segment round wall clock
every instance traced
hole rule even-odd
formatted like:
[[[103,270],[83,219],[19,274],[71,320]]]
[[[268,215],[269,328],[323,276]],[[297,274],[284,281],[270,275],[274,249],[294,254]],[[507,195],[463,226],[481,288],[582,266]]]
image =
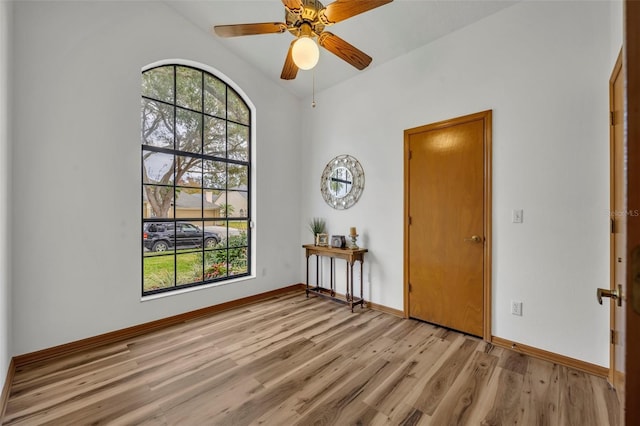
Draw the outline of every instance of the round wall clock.
[[[363,169],[358,160],[349,155],[340,155],[331,160],[326,166],[321,177],[321,193],[326,203],[335,209],[347,209],[354,205],[358,200],[363,192],[365,180]]]

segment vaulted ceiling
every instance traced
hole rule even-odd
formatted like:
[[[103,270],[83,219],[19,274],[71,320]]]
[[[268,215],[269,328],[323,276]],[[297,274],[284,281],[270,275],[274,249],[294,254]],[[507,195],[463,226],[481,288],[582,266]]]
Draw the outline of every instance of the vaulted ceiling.
[[[287,51],[294,36],[288,33],[226,38],[217,37],[211,32],[213,25],[265,22],[284,22],[284,8],[281,0],[261,0],[257,1],[237,0],[217,0],[201,1],[176,0],[167,2],[175,11],[209,34],[213,43],[219,43],[235,53],[249,64],[300,98],[311,95],[314,77],[316,91],[327,88],[367,71],[514,4],[519,0],[398,0],[333,25],[330,30],[334,33],[372,57],[374,62],[361,72],[322,48],[318,65],[312,70],[299,72],[296,80],[281,80],[280,75]],[[325,6],[332,1],[323,2]]]

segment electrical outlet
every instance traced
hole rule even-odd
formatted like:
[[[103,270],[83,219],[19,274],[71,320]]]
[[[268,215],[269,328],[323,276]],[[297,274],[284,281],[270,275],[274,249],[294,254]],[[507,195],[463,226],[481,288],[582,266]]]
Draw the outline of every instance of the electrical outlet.
[[[511,301],[511,314],[514,315],[518,316],[522,316],[522,313],[523,303],[519,301]]]

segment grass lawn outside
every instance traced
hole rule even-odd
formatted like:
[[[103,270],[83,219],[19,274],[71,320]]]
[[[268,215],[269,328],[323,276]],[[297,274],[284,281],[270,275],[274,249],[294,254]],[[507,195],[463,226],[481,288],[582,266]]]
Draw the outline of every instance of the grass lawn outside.
[[[143,259],[144,276],[143,291],[145,292],[226,277],[228,275],[242,274],[247,272],[247,248],[243,246],[247,242],[241,237],[236,237],[228,242],[238,244],[224,250],[205,250],[205,263],[203,272],[203,252],[199,249],[185,249],[177,250],[174,256],[174,251],[156,253],[152,252],[145,252]]]
[[[240,230],[246,230],[247,228],[247,221],[229,221],[229,226],[230,228],[234,228]]]
[[[173,252],[165,252],[161,253],[149,253],[144,255],[144,291],[148,291],[163,288],[171,287],[175,285],[174,257]],[[202,252],[190,250],[177,250],[177,281],[178,285],[197,281],[197,278],[202,276]]]

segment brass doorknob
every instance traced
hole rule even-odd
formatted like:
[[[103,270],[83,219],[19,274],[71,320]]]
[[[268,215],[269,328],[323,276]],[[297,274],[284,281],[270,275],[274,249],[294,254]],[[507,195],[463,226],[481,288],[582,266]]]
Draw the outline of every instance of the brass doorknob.
[[[617,289],[613,290],[606,289],[600,288],[597,289],[597,299],[599,304],[603,304],[602,298],[605,297],[611,298],[617,301],[617,306],[622,306],[622,286],[618,284]]]
[[[470,238],[465,238],[464,241],[472,242],[476,243],[480,243],[483,241],[482,237],[481,237],[477,235],[474,235]]]

